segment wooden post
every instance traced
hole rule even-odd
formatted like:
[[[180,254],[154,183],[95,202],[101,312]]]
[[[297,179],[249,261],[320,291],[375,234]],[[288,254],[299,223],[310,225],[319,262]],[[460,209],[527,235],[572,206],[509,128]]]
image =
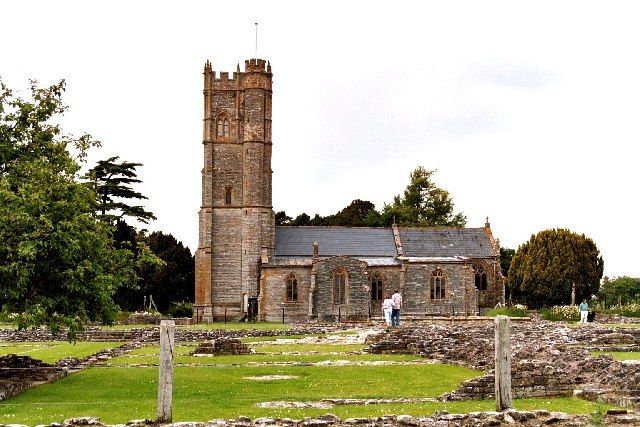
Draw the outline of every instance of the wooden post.
[[[174,341],[175,322],[172,320],[162,320],[160,326],[160,350],[159,373],[158,393],[157,420],[158,423],[172,423],[172,395],[173,373]]]
[[[512,405],[511,380],[511,359],[509,342],[510,332],[510,319],[506,316],[497,316],[494,322],[495,326],[495,387],[496,407],[497,411],[502,411],[511,407]]]

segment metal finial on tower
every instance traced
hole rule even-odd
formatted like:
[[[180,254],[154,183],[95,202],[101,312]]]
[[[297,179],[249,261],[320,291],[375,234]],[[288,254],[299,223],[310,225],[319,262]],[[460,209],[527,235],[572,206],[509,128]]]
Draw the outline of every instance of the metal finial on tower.
[[[258,24],[259,23],[255,22],[255,56],[253,56],[257,59],[258,57],[258,53],[257,55],[258,49]]]

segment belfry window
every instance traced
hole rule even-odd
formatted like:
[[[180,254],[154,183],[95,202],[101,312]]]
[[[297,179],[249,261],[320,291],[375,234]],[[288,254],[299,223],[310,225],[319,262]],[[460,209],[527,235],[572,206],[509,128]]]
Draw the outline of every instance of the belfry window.
[[[216,134],[218,138],[229,138],[230,134],[230,129],[228,116],[222,115],[218,117],[216,125]]]
[[[298,281],[295,275],[292,273],[287,276],[286,283],[286,301],[291,302],[298,301]]]
[[[382,278],[379,273],[374,273],[371,279],[370,285],[371,293],[371,301],[382,301],[383,297],[383,283]]]
[[[345,302],[347,276],[346,271],[334,271],[333,295],[333,304],[344,304]]]
[[[474,265],[474,283],[477,289],[480,290],[487,290],[488,286],[487,281],[487,275],[485,271],[484,270],[483,266],[479,265]]]
[[[230,188],[226,188],[225,195],[225,203],[226,205],[230,205],[232,201],[232,189]]]
[[[430,300],[441,300],[445,299],[446,292],[445,291],[445,278],[444,273],[441,269],[436,269],[432,274],[430,280]]]

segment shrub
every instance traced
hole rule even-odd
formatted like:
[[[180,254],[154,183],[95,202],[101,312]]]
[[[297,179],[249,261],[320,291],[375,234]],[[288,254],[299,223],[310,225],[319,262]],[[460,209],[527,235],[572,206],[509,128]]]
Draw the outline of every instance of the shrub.
[[[192,304],[187,302],[175,302],[171,304],[168,310],[168,315],[174,318],[186,317],[190,318],[193,314]]]
[[[527,317],[526,307],[522,306],[514,306],[512,307],[497,307],[488,311],[486,315],[490,317],[494,317],[500,315],[512,317]]]
[[[540,310],[540,314],[543,319],[553,321],[580,321],[580,313],[578,305],[566,305],[564,306],[554,306],[550,308],[544,308]]]
[[[606,314],[615,314],[627,317],[640,317],[640,304],[632,303],[627,303],[629,304],[617,305],[606,308],[602,308],[598,307],[597,311]]]

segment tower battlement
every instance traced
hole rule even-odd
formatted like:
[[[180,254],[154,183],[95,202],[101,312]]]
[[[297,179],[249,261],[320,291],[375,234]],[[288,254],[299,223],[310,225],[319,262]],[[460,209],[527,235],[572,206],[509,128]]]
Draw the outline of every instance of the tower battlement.
[[[212,81],[236,81],[241,73],[251,73],[255,72],[271,74],[271,65],[267,60],[253,58],[245,60],[245,72],[240,72],[239,64],[236,71],[231,76],[229,72],[223,71],[219,72],[212,69],[212,63],[208,60],[206,60],[204,68],[204,74]]]
[[[271,68],[270,63],[262,59],[251,58],[251,59],[245,60],[245,72],[262,72],[271,73]]]

